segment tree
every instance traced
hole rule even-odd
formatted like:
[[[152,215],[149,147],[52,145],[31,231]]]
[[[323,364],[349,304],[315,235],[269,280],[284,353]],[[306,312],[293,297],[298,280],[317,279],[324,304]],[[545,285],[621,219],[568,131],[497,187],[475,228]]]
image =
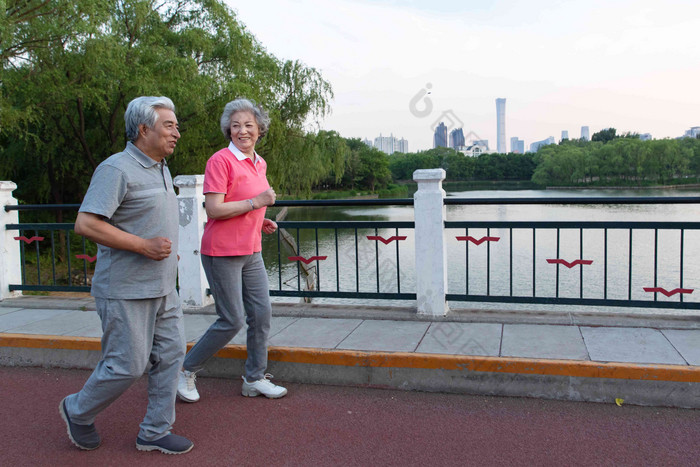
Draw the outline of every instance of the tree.
[[[443,167],[445,167],[447,179],[452,180],[467,180],[472,178],[474,174],[475,163],[475,159],[471,157],[467,157],[460,153],[453,154],[450,154],[445,157],[443,161]]]
[[[590,141],[598,141],[604,143],[610,142],[617,137],[615,128],[608,128],[593,134]]]
[[[443,157],[446,155],[456,154],[453,149],[442,147],[416,153],[398,154],[392,154],[389,158],[389,167],[394,179],[399,180],[412,180],[414,170],[436,168],[443,166]]]
[[[226,143],[217,123],[225,103],[240,95],[254,99],[270,111],[273,121],[270,133],[258,147],[268,162],[271,181],[280,191],[295,192],[307,190],[328,171],[324,167],[315,172],[293,169],[298,164],[319,168],[320,153],[307,143],[302,125],[325,114],[333,91],[318,71],[295,61],[282,62],[268,53],[220,0],[10,0],[3,33],[1,83],[2,104],[0,143],[2,154],[0,176],[20,182],[16,195],[25,202],[79,202],[97,164],[124,146],[123,114],[128,101],[139,95],[167,95],[175,101],[182,137],[169,163],[173,173],[202,173],[208,157]],[[298,177],[284,175],[289,166]]]
[[[533,182],[540,185],[567,185],[580,182],[585,178],[586,174],[584,151],[580,148],[573,145],[549,145],[539,150],[536,157],[537,165],[532,177]]]
[[[345,179],[346,186],[353,189],[357,186],[373,191],[381,188],[385,188],[392,179],[392,174],[389,168],[390,164],[389,160],[390,156],[376,148],[370,147],[355,138],[346,140],[349,151],[346,168],[347,177]]]

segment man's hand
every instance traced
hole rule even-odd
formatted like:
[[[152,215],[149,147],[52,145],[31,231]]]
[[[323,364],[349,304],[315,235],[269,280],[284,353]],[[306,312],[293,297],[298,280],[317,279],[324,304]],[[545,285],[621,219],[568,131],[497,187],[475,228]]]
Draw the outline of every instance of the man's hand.
[[[278,226],[277,225],[274,221],[270,220],[271,219],[264,218],[262,226],[262,231],[267,234],[271,234],[275,232],[276,231]]]
[[[160,261],[171,255],[172,242],[168,238],[162,237],[157,237],[150,239],[144,239],[141,254],[153,260]]]
[[[172,251],[172,243],[168,238],[162,237],[158,237],[147,239],[142,238],[119,229],[107,222],[100,216],[92,213],[80,212],[77,217],[75,225],[75,232],[95,242],[108,247],[128,251],[143,255],[153,260],[160,261],[168,257]]]

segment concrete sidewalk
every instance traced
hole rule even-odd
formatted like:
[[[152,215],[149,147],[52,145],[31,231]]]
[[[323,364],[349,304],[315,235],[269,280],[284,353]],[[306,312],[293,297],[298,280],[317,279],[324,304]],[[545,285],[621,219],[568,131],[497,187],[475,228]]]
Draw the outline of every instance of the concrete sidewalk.
[[[437,320],[424,320],[405,310],[389,309],[371,311],[336,307],[275,305],[270,336],[269,370],[277,380],[310,383],[378,386],[420,390],[610,402],[622,399],[626,403],[700,408],[700,330],[696,319],[626,321],[607,317],[609,325],[600,325],[601,319],[566,318],[579,324],[564,324],[552,318],[526,320],[523,316],[485,315],[482,323],[458,314]],[[99,359],[101,329],[92,298],[24,297],[0,302],[0,364],[8,366],[21,365],[92,368]],[[242,372],[245,355],[245,331],[241,331],[208,365],[202,376],[238,377]],[[204,313],[185,313],[186,337],[191,346],[215,319],[214,314]]]

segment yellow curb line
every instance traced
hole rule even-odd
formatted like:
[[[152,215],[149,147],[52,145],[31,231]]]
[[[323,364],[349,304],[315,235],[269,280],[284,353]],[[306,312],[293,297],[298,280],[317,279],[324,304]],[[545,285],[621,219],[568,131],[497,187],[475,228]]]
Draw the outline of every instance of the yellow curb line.
[[[700,366],[662,365],[619,363],[615,362],[607,363],[587,361],[538,359],[510,357],[492,357],[392,352],[373,352],[291,347],[270,347],[268,351],[268,360],[281,362],[360,367],[429,369],[500,373],[602,378],[696,383],[700,382]],[[0,334],[0,347],[11,347],[100,351],[100,339],[85,337],[15,334]],[[215,355],[220,358],[237,359],[246,359],[246,348],[242,345],[227,345]],[[189,350],[194,344],[189,342],[187,346]]]

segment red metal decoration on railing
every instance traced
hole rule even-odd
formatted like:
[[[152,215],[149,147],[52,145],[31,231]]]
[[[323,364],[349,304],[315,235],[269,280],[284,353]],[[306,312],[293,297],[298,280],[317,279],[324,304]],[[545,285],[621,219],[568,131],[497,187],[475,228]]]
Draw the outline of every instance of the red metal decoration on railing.
[[[15,240],[21,240],[28,244],[30,244],[35,241],[39,241],[39,242],[44,240],[44,237],[37,236],[33,236],[30,238],[25,237],[27,236],[21,236],[17,237],[14,237]]]
[[[670,297],[678,293],[683,294],[689,294],[693,293],[694,289],[677,288],[670,291],[660,287],[643,287],[644,291],[647,292],[654,293],[658,292],[668,297]]]
[[[386,245],[390,243],[395,240],[398,241],[404,240],[408,237],[404,236],[393,236],[387,239],[386,239],[381,236],[367,236],[367,239],[370,240],[380,241]]]
[[[469,241],[475,244],[475,245],[479,245],[484,242],[498,242],[500,239],[500,237],[490,237],[488,236],[477,239],[471,236],[458,236],[455,238],[459,241]]]
[[[547,259],[546,261],[551,264],[561,264],[567,267],[567,268],[571,268],[575,266],[580,264],[583,265],[589,265],[593,263],[593,261],[591,260],[586,260],[578,259],[571,262],[561,259]]]
[[[86,260],[91,263],[95,261],[97,257],[98,256],[90,256],[86,254],[80,254],[74,256],[78,259],[82,259]]]
[[[327,259],[327,256],[313,256],[307,259],[301,256],[292,256],[287,258],[291,261],[301,261],[308,265],[309,264],[313,261],[318,260],[323,260]]]

